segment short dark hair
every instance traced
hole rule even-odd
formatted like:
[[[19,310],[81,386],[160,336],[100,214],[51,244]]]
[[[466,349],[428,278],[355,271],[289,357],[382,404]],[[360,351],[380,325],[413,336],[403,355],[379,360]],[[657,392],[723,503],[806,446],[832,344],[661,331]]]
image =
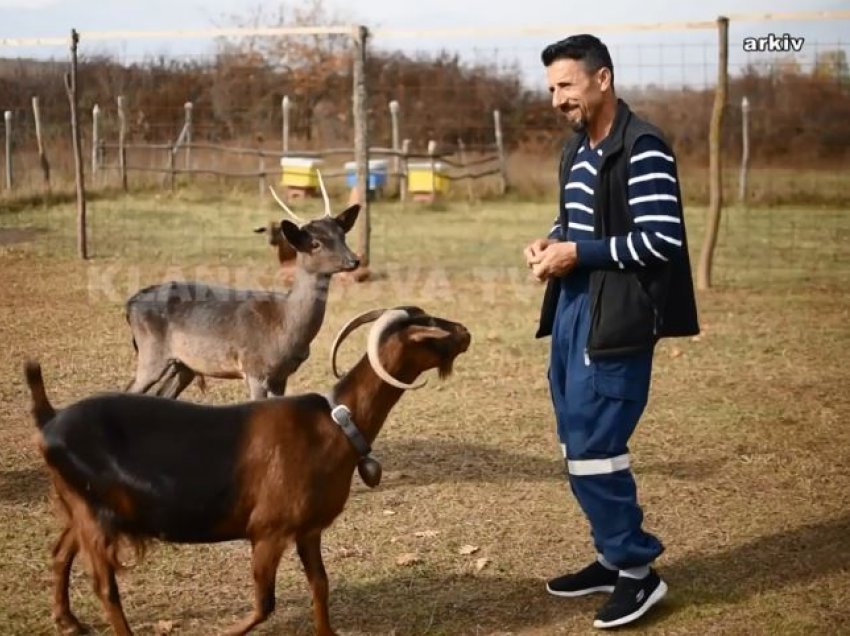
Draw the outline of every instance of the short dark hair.
[[[595,36],[588,34],[577,34],[548,45],[542,52],[541,57],[544,66],[548,67],[555,61],[559,59],[570,59],[582,61],[588,73],[593,74],[601,68],[606,67],[610,69],[613,83],[614,70],[613,63],[606,45]]]

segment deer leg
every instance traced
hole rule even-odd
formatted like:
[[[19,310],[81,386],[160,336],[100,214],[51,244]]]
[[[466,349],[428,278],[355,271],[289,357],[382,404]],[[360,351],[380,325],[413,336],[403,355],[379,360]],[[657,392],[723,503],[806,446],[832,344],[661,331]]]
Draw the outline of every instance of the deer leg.
[[[74,560],[79,550],[79,544],[75,534],[71,527],[64,528],[53,549],[53,562],[52,567],[54,584],[52,616],[55,623],[62,634],[84,634],[87,630],[71,611],[69,596],[69,580]]]
[[[277,397],[283,397],[285,393],[287,382],[288,377],[283,377],[268,381],[268,391],[272,396]]]
[[[154,385],[165,377],[171,370],[172,362],[166,359],[143,357],[140,355],[137,365],[136,375],[133,381],[130,382],[125,391],[133,393],[145,393]]]
[[[163,384],[157,392],[157,395],[175,399],[189,386],[195,377],[195,373],[183,364],[179,362],[175,362],[171,365],[173,370],[163,382]]]
[[[307,578],[312,590],[314,619],[317,636],[334,636],[335,633],[330,626],[328,607],[328,596],[329,592],[328,581],[321,554],[321,532],[297,538],[297,551],[305,570]]]
[[[226,636],[242,636],[259,624],[265,621],[274,610],[275,604],[275,582],[277,569],[282,555],[287,543],[276,537],[254,541],[252,552],[253,573],[255,589],[255,606],[252,613],[229,630],[225,632]]]
[[[267,389],[264,382],[258,377],[248,375],[250,376],[246,376],[246,383],[248,387],[251,399],[256,400],[265,399],[267,396]]]

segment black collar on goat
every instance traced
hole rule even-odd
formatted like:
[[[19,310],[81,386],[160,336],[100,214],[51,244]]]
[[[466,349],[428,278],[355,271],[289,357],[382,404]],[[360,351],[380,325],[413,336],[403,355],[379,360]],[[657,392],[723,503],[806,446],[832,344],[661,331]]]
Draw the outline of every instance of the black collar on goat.
[[[117,552],[119,541],[124,538],[140,547],[148,539],[195,543],[247,538],[252,544],[256,599],[254,611],[234,628],[232,633],[245,633],[267,618],[273,609],[275,573],[284,549],[295,541],[312,589],[317,633],[331,635],[327,605],[328,584],[321,556],[321,532],[341,513],[349,495],[352,475],[360,458],[332,420],[328,401],[317,393],[229,406],[206,406],[141,395],[107,394],[87,398],[56,412],[47,399],[39,365],[28,362],[25,375],[33,397],[33,413],[41,435],[40,448],[48,466],[66,524],[54,549],[54,616],[61,629],[78,629],[79,623],[69,607],[68,586],[71,565],[80,548],[89,555],[98,596],[116,634],[131,634],[123,612],[114,573],[120,568]],[[409,384],[427,369],[437,368],[444,377],[450,372],[455,358],[469,347],[470,335],[463,325],[429,315],[417,307],[384,312],[370,333],[371,355],[364,356],[333,388],[334,399],[347,407],[369,445],[374,442],[389,412]]]

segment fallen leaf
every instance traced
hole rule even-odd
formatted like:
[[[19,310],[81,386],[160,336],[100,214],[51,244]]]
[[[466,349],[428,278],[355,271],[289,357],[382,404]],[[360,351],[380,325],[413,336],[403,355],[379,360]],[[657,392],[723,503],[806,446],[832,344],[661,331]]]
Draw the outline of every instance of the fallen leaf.
[[[483,557],[476,560],[475,565],[475,571],[478,572],[482,571],[489,563],[491,559]]]
[[[157,636],[163,636],[172,632],[175,626],[175,621],[169,620],[159,620],[156,624],[154,631]]]
[[[388,516],[392,516],[398,513],[395,512],[397,511],[390,510],[388,509],[383,511],[383,515]]]
[[[432,538],[438,535],[439,533],[438,531],[430,530],[423,531],[418,531],[414,533],[414,536],[418,538]]]
[[[670,357],[673,358],[677,358],[683,355],[684,352],[680,349],[674,347],[671,351],[670,353]]]
[[[470,555],[475,553],[480,549],[476,546],[470,545],[463,545],[459,550],[459,554],[464,555]]]
[[[397,565],[402,566],[414,565],[421,562],[421,558],[418,554],[414,553],[406,553],[397,557],[396,561]]]

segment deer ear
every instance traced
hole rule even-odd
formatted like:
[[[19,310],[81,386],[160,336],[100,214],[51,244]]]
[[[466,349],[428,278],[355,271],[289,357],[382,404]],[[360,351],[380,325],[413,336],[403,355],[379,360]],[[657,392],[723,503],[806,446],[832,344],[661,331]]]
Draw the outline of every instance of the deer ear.
[[[306,231],[299,228],[293,223],[287,220],[281,220],[280,229],[287,242],[297,251],[306,252],[310,251],[312,240],[310,234]]]
[[[335,219],[345,233],[349,232],[354,225],[356,221],[360,208],[360,204],[355,204],[345,209],[345,210],[335,217]]]
[[[278,245],[281,237],[280,226],[276,223],[272,222],[265,226],[258,227],[253,230],[256,233],[268,233],[269,243],[271,245]]]
[[[434,327],[412,326],[408,334],[408,339],[413,342],[421,342],[430,339],[440,339],[452,336],[449,332],[438,327]]]

